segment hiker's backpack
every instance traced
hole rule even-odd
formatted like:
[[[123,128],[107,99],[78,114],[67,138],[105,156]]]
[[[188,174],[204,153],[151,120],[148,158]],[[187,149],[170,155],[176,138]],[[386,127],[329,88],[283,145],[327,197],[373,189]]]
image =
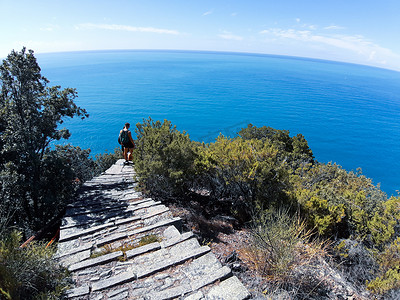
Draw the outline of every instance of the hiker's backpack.
[[[129,144],[130,139],[129,138],[128,131],[122,130],[121,135],[120,133],[119,140],[120,144],[125,146],[125,145]]]

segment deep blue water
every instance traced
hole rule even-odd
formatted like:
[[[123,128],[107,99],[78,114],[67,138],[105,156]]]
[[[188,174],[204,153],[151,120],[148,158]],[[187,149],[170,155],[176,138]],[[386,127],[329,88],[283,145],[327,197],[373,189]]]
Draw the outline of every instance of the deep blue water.
[[[76,88],[78,92],[77,104],[87,110],[91,117],[84,120],[75,119],[65,123],[72,133],[69,143],[91,149],[94,154],[114,149],[117,145],[117,134],[126,121],[133,125],[150,116],[155,120],[169,119],[180,130],[186,130],[194,140],[212,142],[220,133],[232,136],[241,128],[251,123],[257,126],[270,126],[277,129],[288,129],[293,136],[300,132],[305,136],[317,160],[323,162],[335,161],[349,171],[361,167],[364,175],[373,179],[374,184],[381,183],[381,188],[390,195],[400,188],[400,72],[344,63],[276,56],[222,53],[172,51],[99,51],[44,54],[36,55],[43,74],[50,80],[50,84]]]

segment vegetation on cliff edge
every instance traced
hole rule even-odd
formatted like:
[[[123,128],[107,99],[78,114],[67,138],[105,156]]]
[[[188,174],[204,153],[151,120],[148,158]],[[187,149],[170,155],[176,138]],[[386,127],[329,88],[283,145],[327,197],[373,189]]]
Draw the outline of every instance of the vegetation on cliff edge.
[[[137,125],[136,132],[138,138],[134,158],[139,181],[143,190],[163,198],[175,198],[184,200],[194,194],[207,195],[208,199],[217,203],[222,199],[231,201],[231,214],[243,223],[254,221],[259,227],[266,226],[261,232],[267,232],[271,222],[260,222],[265,214],[269,215],[271,211],[285,211],[290,218],[299,218],[301,231],[297,245],[284,250],[291,249],[293,255],[297,251],[300,241],[305,248],[305,242],[320,246],[314,247],[315,251],[322,249],[316,239],[330,241],[331,246],[329,252],[335,259],[336,267],[345,272],[350,282],[363,285],[377,295],[386,296],[399,292],[398,278],[400,268],[395,264],[386,263],[392,258],[395,263],[400,254],[399,242],[400,230],[400,197],[387,198],[385,194],[358,170],[357,173],[347,171],[337,164],[331,163],[320,163],[316,160],[304,137],[299,134],[290,138],[289,132],[268,127],[257,127],[251,124],[244,128],[234,137],[219,136],[213,143],[206,144],[192,141],[187,133],[178,131],[169,121],[155,121],[150,118]],[[271,269],[293,269],[290,265],[291,259],[273,252],[263,254],[265,267]],[[256,252],[259,260],[260,251],[278,250],[277,247],[267,247],[262,243],[253,243],[253,246],[264,245]],[[260,241],[261,234],[258,230],[254,239]],[[285,238],[281,236],[280,241],[286,245]],[[281,262],[288,264],[282,268]],[[364,261],[366,265],[358,265]]]
[[[63,89],[59,86],[48,87],[49,81],[41,75],[41,70],[32,51],[24,48],[20,52],[12,51],[0,66],[0,298],[13,299],[50,298],[59,296],[65,286],[65,273],[58,265],[52,255],[53,251],[40,242],[31,243],[26,248],[19,248],[23,240],[34,234],[43,233],[43,229],[58,220],[80,184],[105,170],[115,162],[118,152],[99,155],[94,159],[90,157],[90,151],[69,145],[50,147],[53,142],[69,138],[70,134],[68,130],[60,127],[67,118],[79,117],[84,118],[88,117],[88,113],[73,102],[77,95],[76,89],[69,88]]]

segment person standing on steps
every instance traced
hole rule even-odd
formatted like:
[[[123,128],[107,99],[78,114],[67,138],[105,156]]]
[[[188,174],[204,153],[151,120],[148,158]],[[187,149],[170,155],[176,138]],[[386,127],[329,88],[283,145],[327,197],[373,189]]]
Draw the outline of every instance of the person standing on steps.
[[[122,146],[123,146],[123,155],[125,160],[125,164],[128,164],[132,159],[132,153],[135,146],[134,143],[131,133],[130,129],[129,131],[130,124],[126,122],[124,128],[120,131],[119,140],[120,141]]]

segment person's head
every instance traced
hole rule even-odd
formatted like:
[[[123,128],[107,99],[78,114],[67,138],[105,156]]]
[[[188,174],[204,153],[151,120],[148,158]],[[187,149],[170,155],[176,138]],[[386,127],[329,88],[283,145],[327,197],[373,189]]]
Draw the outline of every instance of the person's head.
[[[130,125],[129,123],[125,123],[125,128],[128,129],[129,129]]]

